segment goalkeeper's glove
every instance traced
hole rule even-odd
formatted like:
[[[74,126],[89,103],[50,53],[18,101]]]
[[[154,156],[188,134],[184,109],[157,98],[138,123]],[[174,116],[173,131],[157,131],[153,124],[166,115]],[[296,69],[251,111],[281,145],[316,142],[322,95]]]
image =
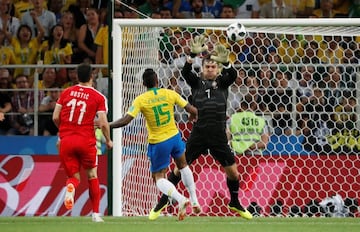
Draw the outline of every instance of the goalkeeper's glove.
[[[225,65],[226,67],[229,63],[229,56],[230,52],[225,46],[221,44],[217,44],[215,47],[215,54],[210,57],[213,60],[217,62]]]
[[[201,36],[195,36],[195,38],[190,41],[190,56],[193,58],[198,54],[203,52],[207,50],[208,48],[206,44],[205,45],[206,39],[207,38],[203,35],[199,35]]]

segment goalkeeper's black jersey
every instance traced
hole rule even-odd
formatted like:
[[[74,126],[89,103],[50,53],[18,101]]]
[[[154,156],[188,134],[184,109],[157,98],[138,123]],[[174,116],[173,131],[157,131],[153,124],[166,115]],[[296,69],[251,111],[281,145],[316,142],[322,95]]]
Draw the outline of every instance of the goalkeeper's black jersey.
[[[232,67],[225,69],[224,67],[221,74],[215,81],[203,79],[196,74],[192,70],[192,65],[186,61],[184,68],[182,70],[182,75],[186,82],[190,85],[192,93],[192,103],[198,110],[198,121],[194,124],[194,128],[207,128],[211,130],[214,129],[225,129],[226,125],[226,115],[228,92],[228,88],[235,80],[237,76],[236,70]]]

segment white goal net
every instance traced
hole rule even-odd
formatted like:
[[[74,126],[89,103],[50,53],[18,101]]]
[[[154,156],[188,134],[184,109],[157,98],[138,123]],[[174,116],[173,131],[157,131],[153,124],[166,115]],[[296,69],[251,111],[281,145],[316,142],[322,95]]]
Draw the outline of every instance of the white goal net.
[[[240,179],[239,199],[254,215],[271,216],[309,216],[334,215],[334,205],[343,203],[340,216],[358,216],[357,207],[360,196],[360,162],[359,158],[360,144],[359,98],[360,42],[360,19],[275,19],[239,20],[247,27],[248,35],[245,40],[237,43],[228,41],[224,33],[225,27],[236,20],[209,20],[113,19],[113,99],[114,119],[121,117],[126,111],[134,98],[145,91],[140,77],[145,68],[152,68],[157,71],[162,87],[174,89],[187,99],[191,96],[191,90],[182,77],[180,71],[189,52],[189,40],[195,35],[204,34],[208,37],[207,44],[210,50],[218,43],[223,43],[231,52],[231,61],[238,71],[239,79],[229,88],[228,109],[228,118],[239,108],[244,96],[252,94],[258,105],[256,113],[266,119],[271,133],[270,140],[262,155],[249,154],[236,156]],[[151,178],[146,151],[146,131],[143,117],[139,117],[125,128],[114,130],[113,173],[113,216],[147,215],[155,205],[160,195]],[[190,166],[193,171],[200,203],[203,209],[202,216],[234,216],[226,206],[230,199],[223,170],[209,155],[205,154]],[[177,110],[175,117],[184,139],[188,137],[191,130],[185,111]],[[168,206],[163,214],[170,215],[176,213],[176,206]],[[200,71],[200,57],[194,66],[194,71]],[[184,186],[180,183],[177,187],[187,196]],[[329,198],[337,194],[336,202]]]

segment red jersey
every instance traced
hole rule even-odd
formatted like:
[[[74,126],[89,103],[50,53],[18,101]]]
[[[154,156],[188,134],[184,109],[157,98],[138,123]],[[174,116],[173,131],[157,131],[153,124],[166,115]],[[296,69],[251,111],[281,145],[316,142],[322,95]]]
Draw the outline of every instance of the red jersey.
[[[87,138],[96,140],[95,135],[94,120],[98,112],[108,112],[107,104],[107,100],[105,96],[98,91],[92,87],[88,87],[79,85],[75,85],[64,90],[61,94],[56,104],[62,105],[60,116],[59,135],[60,139],[65,136],[81,136]]]

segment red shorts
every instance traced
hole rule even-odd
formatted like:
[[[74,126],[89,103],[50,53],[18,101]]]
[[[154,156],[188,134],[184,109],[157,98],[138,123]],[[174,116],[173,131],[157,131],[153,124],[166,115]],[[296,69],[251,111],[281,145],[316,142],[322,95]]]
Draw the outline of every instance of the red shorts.
[[[72,177],[75,173],[80,172],[81,165],[85,169],[90,169],[98,166],[98,161],[96,144],[96,140],[92,138],[90,139],[84,139],[84,137],[74,136],[69,137],[65,137],[60,140],[59,153],[61,162],[64,167],[66,172],[69,177]]]

